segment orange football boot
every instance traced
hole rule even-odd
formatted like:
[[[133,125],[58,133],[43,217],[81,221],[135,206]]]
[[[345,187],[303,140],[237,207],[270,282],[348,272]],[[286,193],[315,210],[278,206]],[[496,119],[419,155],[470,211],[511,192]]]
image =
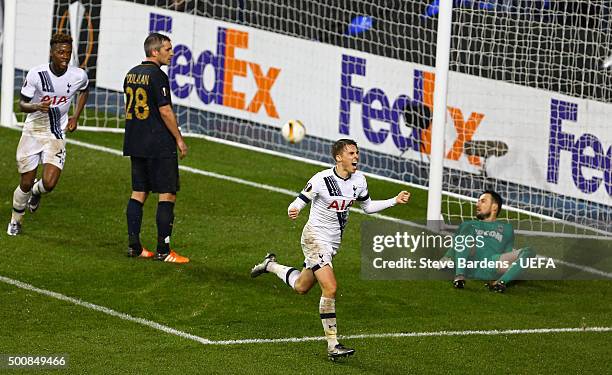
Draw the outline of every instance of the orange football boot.
[[[190,262],[189,258],[180,255],[173,250],[171,250],[169,254],[162,254],[158,253],[155,257],[154,259],[157,260],[167,262],[184,264]]]

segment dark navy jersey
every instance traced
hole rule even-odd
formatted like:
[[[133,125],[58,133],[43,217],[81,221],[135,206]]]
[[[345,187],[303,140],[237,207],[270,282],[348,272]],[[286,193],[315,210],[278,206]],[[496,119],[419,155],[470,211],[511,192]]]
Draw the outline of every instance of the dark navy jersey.
[[[124,80],[125,106],[125,133],[123,155],[150,158],[162,158],[173,157],[177,156],[176,142],[173,136],[164,123],[160,113],[159,108],[166,105],[172,105],[171,100],[168,76],[153,62],[145,61],[129,71]]]

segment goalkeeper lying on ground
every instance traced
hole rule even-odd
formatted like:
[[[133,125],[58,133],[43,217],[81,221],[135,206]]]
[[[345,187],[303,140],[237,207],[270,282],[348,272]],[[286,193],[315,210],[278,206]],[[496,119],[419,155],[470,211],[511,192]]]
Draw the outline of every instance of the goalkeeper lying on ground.
[[[454,287],[460,289],[464,288],[466,278],[488,280],[487,286],[493,291],[504,292],[508,283],[518,277],[522,270],[519,260],[534,257],[535,253],[529,248],[524,248],[517,250],[513,250],[514,240],[514,233],[511,224],[496,220],[502,208],[502,199],[499,194],[493,191],[485,191],[479,198],[476,204],[477,220],[468,221],[461,224],[455,234],[455,247],[447,251],[443,260],[453,260],[455,267],[455,277],[453,283]],[[465,238],[469,236],[476,239],[474,246],[470,247],[463,246]],[[457,240],[458,236],[462,236],[463,240]]]

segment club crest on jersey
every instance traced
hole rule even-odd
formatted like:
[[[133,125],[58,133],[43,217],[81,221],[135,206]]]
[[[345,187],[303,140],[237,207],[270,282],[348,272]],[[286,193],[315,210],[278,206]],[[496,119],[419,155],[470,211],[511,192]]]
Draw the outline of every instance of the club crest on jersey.
[[[68,100],[69,99],[65,96],[53,96],[45,95],[41,100],[42,102],[50,100],[52,105],[60,105],[66,103]]]
[[[310,192],[312,189],[312,185],[311,183],[307,183],[307,184],[304,189],[303,191],[306,192]]]
[[[72,85],[69,83],[67,83],[67,93],[70,93],[70,89]]]
[[[328,209],[334,209],[337,211],[344,211],[348,209],[353,205],[354,201],[355,200],[346,201],[348,200],[343,200],[339,201],[337,200],[333,200],[327,208]]]
[[[356,192],[357,188],[354,184],[353,187],[353,197],[357,197],[357,196]]]

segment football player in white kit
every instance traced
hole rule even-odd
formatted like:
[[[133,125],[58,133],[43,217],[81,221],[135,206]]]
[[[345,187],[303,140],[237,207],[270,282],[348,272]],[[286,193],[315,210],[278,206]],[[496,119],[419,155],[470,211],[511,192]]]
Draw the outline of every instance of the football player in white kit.
[[[38,208],[42,194],[52,191],[58,182],[66,158],[65,143],[65,131],[71,132],[76,129],[78,120],[87,100],[88,94],[88,78],[85,71],[77,67],[69,66],[72,54],[72,39],[69,35],[58,33],[52,36],[50,43],[50,58],[51,62],[32,68],[28,73],[21,91],[20,109],[27,114],[16,154],[17,166],[20,176],[20,183],[14,191],[12,216],[7,229],[9,235],[14,236],[20,233],[26,205],[32,213]],[[72,117],[67,117],[72,99],[79,92],[76,108]],[[38,164],[43,164],[43,171],[40,180],[36,180]]]
[[[299,195],[288,207],[288,217],[294,221],[307,203],[312,202],[309,218],[302,231],[301,244],[305,259],[302,271],[278,263],[275,254],[268,253],[262,263],[255,265],[251,271],[251,276],[255,277],[268,272],[274,273],[299,294],[305,294],[318,282],[322,291],[319,308],[320,315],[328,345],[328,357],[332,360],[354,354],[355,350],[344,346],[337,341],[337,332],[335,302],[337,284],[333,270],[332,261],[340,246],[343,231],[347,222],[350,208],[355,201],[359,202],[365,213],[374,213],[398,204],[406,204],[410,198],[410,192],[402,191],[395,197],[385,200],[374,201],[370,199],[365,176],[357,170],[359,151],[355,141],[348,139],[340,139],[332,145],[332,155],[336,163],[335,167],[319,172],[312,177]]]

